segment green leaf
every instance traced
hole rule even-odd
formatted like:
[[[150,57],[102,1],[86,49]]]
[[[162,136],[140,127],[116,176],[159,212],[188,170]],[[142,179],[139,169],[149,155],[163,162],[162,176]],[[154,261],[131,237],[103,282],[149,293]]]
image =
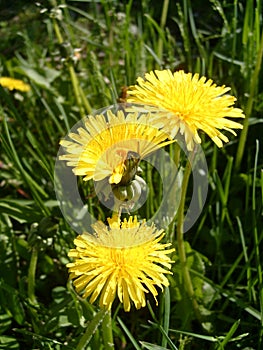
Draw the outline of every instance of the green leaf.
[[[80,350],[86,347],[89,343],[92,338],[92,337],[99,326],[103,320],[107,311],[102,309],[101,309],[88,324],[85,332],[81,338],[76,348],[76,350]]]
[[[1,349],[8,349],[6,350],[18,349],[20,348],[18,343],[16,339],[12,337],[8,336],[0,336],[0,345]]]
[[[150,350],[167,350],[167,348],[150,343],[142,341],[140,341],[140,342],[143,347],[144,348]]]
[[[12,322],[12,317],[6,313],[7,314],[1,314],[0,317],[0,333],[4,333],[10,326]]]
[[[131,333],[130,330],[129,330],[119,316],[118,318],[117,316],[117,319],[120,325],[124,331],[125,333],[128,337],[130,341],[133,345],[136,350],[140,350],[141,349],[139,345]]]
[[[37,212],[36,208],[30,207],[29,204],[33,204],[34,202],[33,201],[23,200],[6,199],[2,199],[0,202],[0,210],[2,214],[6,214],[16,220],[20,223],[33,222],[39,221],[42,217],[43,215],[39,212]]]
[[[5,310],[11,314],[17,323],[21,325],[24,323],[25,317],[25,312],[22,304],[17,290],[9,285],[2,281],[0,281],[0,303],[4,308]]]
[[[184,242],[185,246],[185,250],[187,255],[187,265],[189,269],[198,272],[198,276],[190,271],[191,276],[194,289],[197,298],[202,299],[203,295],[203,289],[204,280],[199,275],[204,275],[205,271],[205,266],[203,256],[196,251],[192,249],[188,242]],[[181,300],[184,294],[182,270],[181,271],[180,262],[177,256],[176,258],[176,264],[174,264],[172,269],[174,273],[175,284],[176,292],[176,299]]]
[[[60,71],[45,67],[44,69],[39,69],[39,71],[30,67],[23,66],[20,66],[13,69],[21,74],[25,75],[30,79],[37,85],[47,89],[49,90],[53,90],[50,84],[60,75]]]

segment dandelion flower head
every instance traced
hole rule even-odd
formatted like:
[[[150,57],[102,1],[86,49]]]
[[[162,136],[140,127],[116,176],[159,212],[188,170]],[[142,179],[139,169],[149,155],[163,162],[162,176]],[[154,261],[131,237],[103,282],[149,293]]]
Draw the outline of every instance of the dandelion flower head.
[[[24,92],[28,92],[30,89],[30,85],[29,85],[25,83],[21,80],[8,77],[0,77],[0,84],[1,86],[6,88],[12,91],[13,89],[18,90]]]
[[[122,222],[118,219],[109,219],[109,227],[100,222],[95,223],[93,227],[95,232],[93,236],[87,233],[79,236],[74,241],[76,248],[70,250],[69,256],[75,260],[67,265],[70,275],[77,292],[82,294],[82,298],[88,298],[92,304],[98,299],[101,308],[110,309],[116,296],[123,305],[125,311],[130,311],[132,303],[138,309],[146,305],[146,298],[145,294],[151,292],[157,304],[157,297],[158,293],[156,286],[163,290],[163,286],[167,286],[170,284],[165,274],[171,274],[170,270],[172,261],[167,255],[174,251],[173,247],[172,249],[165,249],[172,244],[168,243],[164,244],[160,242],[164,235],[163,230],[157,230],[153,225],[149,226],[144,222],[142,223],[138,222],[136,217],[130,217]]]
[[[60,156],[60,160],[66,160],[68,166],[72,166],[75,175],[84,176],[83,180],[86,181],[92,179],[99,181],[109,177],[109,183],[114,184],[119,184],[125,172],[125,161],[128,157],[129,152],[137,154],[140,159],[161,147],[162,147],[174,141],[167,141],[168,134],[160,130],[153,124],[151,124],[151,118],[150,114],[139,114],[138,112],[128,113],[126,116],[123,111],[119,111],[115,115],[109,110],[106,117],[104,114],[100,114],[86,118],[84,122],[84,127],[79,127],[76,133],[69,133],[70,140],[62,139],[60,143],[66,150],[66,154]]]
[[[203,130],[215,143],[218,147],[222,147],[224,142],[230,141],[220,130],[226,130],[235,135],[237,134],[231,129],[242,129],[242,125],[227,118],[243,118],[244,116],[241,109],[233,107],[236,98],[230,95],[226,94],[231,88],[224,86],[217,86],[212,80],[205,77],[199,78],[199,74],[186,73],[182,70],[173,73],[169,69],[161,71],[157,70],[145,74],[145,80],[140,77],[136,80],[138,84],[130,87],[127,92],[128,97],[127,101],[132,103],[149,105],[149,111],[156,112],[156,116],[162,123],[165,131],[169,132],[174,137],[179,132],[184,135],[188,150],[192,150],[195,143],[202,143],[197,130]]]

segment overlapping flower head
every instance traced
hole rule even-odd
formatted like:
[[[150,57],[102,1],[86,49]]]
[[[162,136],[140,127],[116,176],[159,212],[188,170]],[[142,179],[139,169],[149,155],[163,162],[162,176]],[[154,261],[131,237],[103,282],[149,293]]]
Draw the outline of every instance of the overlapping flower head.
[[[157,302],[156,297],[158,293],[156,286],[162,290],[163,286],[167,286],[170,284],[165,274],[171,274],[170,270],[172,261],[167,255],[173,252],[175,249],[165,249],[171,245],[170,243],[163,244],[160,242],[164,235],[163,230],[158,230],[153,226],[147,226],[146,223],[139,223],[136,217],[129,217],[129,219],[121,222],[119,218],[114,217],[113,219],[109,219],[109,227],[98,221],[94,226],[95,233],[91,235],[87,233],[77,237],[74,242],[77,247],[69,251],[69,256],[74,259],[74,262],[67,264],[70,274],[70,278],[74,280],[76,291],[93,303],[99,298],[99,304],[101,308],[110,309],[116,296],[123,305],[125,311],[130,311],[132,302],[137,309],[146,306],[145,294],[150,292]]]
[[[157,286],[161,289],[169,284],[166,274],[170,274],[170,270],[172,262],[168,256],[174,249],[165,249],[172,244],[160,242],[164,235],[164,230],[158,230],[153,224],[149,225],[145,220],[137,221],[137,217],[130,216],[122,222],[120,218],[121,212],[108,219],[108,226],[99,221],[92,225],[93,232],[85,232],[74,240],[76,247],[69,252],[69,256],[73,258],[73,262],[68,264],[69,271],[77,292],[85,298],[89,297],[91,304],[98,299],[101,308],[110,309],[116,296],[123,305],[125,311],[129,311],[133,303],[137,309],[146,306],[145,294],[150,292],[157,302]],[[72,169],[75,175],[82,176],[85,181],[92,180],[96,183],[104,181],[115,190],[121,189],[120,194],[136,179],[140,160],[155,151],[175,141],[169,140],[168,135],[155,125],[150,113],[128,112],[119,109],[115,114],[109,109],[106,113],[87,117],[84,121],[84,125],[78,127],[75,132],[69,133],[68,138],[61,141],[61,145],[67,152],[60,156],[60,160],[64,160]]]
[[[109,109],[106,119],[105,114],[99,114],[95,116],[89,116],[85,121],[85,126],[78,128],[77,133],[70,133],[69,138],[73,141],[63,140],[59,143],[66,148],[67,153],[59,158],[67,161],[67,166],[72,166],[75,174],[79,176],[84,176],[83,180],[89,180],[100,181],[108,177],[111,184],[119,184],[126,175],[127,163],[132,156],[139,159],[174,141],[167,141],[168,135],[151,123],[152,119],[149,113],[141,115],[137,112],[123,114],[123,111],[119,111],[115,114]]]
[[[188,150],[192,150],[195,143],[202,143],[197,130],[203,130],[215,143],[218,147],[222,147],[223,143],[230,140],[219,130],[226,130],[236,135],[233,129],[242,129],[242,125],[227,118],[243,118],[244,116],[241,109],[233,107],[236,98],[230,95],[226,94],[231,88],[224,86],[218,86],[210,79],[203,77],[199,78],[199,74],[186,73],[182,70],[173,73],[169,69],[161,71],[157,70],[145,74],[145,79],[140,77],[136,80],[138,84],[130,87],[127,92],[128,96],[127,101],[134,103],[145,104],[148,110],[155,114],[155,121],[159,120],[165,131],[173,137],[179,132],[184,135]]]

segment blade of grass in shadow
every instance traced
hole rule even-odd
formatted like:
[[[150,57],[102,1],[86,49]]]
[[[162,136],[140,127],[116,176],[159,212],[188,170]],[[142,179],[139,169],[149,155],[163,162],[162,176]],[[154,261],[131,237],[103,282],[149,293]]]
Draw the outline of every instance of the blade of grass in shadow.
[[[25,144],[25,147],[28,153],[31,154],[32,158],[36,161],[49,177],[49,178],[52,182],[53,180],[54,169],[53,162],[50,162],[50,159],[43,153],[39,144],[34,136],[30,131],[31,130],[26,130],[26,135],[31,145]]]
[[[117,319],[121,327],[129,339],[136,350],[141,350],[141,349],[140,345],[136,342],[135,338],[134,338],[129,330],[119,316],[118,318],[117,316]]]
[[[134,54],[130,43],[130,39],[131,19],[131,8],[133,1],[134,0],[129,0],[128,4],[126,5],[125,14],[125,34],[124,39],[125,57],[125,61],[126,75],[127,85],[131,85],[134,81],[134,77],[132,73],[133,73],[131,69],[132,67],[132,58]]]
[[[189,22],[192,33],[193,36],[197,47],[198,47],[199,52],[201,61],[202,63],[201,67],[199,69],[196,67],[191,67],[195,70],[193,71],[199,71],[200,74],[205,75],[206,69],[206,68],[208,65],[208,60],[207,53],[204,47],[201,42],[200,37],[201,33],[197,30],[191,5],[191,1],[189,0],[188,1],[188,10]]]
[[[188,10],[188,2],[189,1],[185,0],[183,2],[183,10],[180,3],[175,4],[177,5],[178,19],[177,17],[173,17],[173,19],[176,23],[177,24],[180,31],[182,37],[185,54],[185,61],[190,72],[193,68],[192,55],[191,41],[189,31],[188,14],[187,16]]]
[[[2,140],[4,149],[9,156],[10,160],[17,168],[17,169],[20,173],[22,178],[28,186],[30,188],[32,196],[33,196],[36,202],[39,206],[44,215],[49,215],[50,213],[49,209],[46,207],[44,202],[41,197],[48,198],[48,196],[41,186],[39,186],[37,182],[33,179],[25,169],[21,162],[17,153],[14,145],[10,136],[8,125],[5,117],[4,120],[4,128],[6,139],[2,135]]]
[[[168,335],[168,334],[164,329],[159,323],[159,322],[156,317],[150,303],[148,302],[147,301],[147,305],[151,315],[154,321],[155,322],[149,321],[148,320],[149,324],[150,324],[154,326],[155,328],[159,329],[163,337],[167,340],[167,345],[168,343],[172,350],[178,350],[178,349]]]
[[[61,114],[62,118],[59,119],[62,120],[63,120],[65,124],[66,130],[68,133],[70,130],[70,125],[69,120],[67,114],[64,109],[63,105],[59,102],[58,98],[54,98],[54,101],[58,109]],[[77,122],[78,120],[76,119],[75,121]]]
[[[168,349],[162,346],[159,346],[148,342],[140,341],[140,343],[143,347],[144,348],[148,350],[166,350]]]
[[[0,201],[0,210],[2,214],[5,214],[13,218],[19,222],[19,223],[36,222],[40,221],[42,217],[41,213],[40,213],[36,211],[34,205],[33,207],[34,201],[26,200],[20,200],[22,199],[17,200],[9,198],[2,198]]]
[[[261,326],[259,343],[263,342],[262,341],[263,333],[263,283],[261,261],[260,256],[261,256],[260,252],[259,243],[258,230],[257,226],[258,224],[256,218],[257,203],[256,200],[256,185],[258,166],[259,146],[259,142],[260,141],[256,140],[256,151],[254,165],[253,179],[252,188],[252,211],[253,215],[252,224],[254,236],[255,258],[258,276],[258,283],[259,291],[258,289],[259,297],[259,303],[261,310]]]
[[[220,290],[217,290],[214,294],[212,299],[209,304],[208,308],[211,310],[213,305],[218,298],[220,294],[224,287],[230,279],[232,275],[238,268],[240,263],[243,258],[243,252],[241,252],[241,253],[235,260],[227,272],[222,281],[220,284]],[[192,273],[192,270],[191,271]]]
[[[30,261],[28,271],[28,283],[27,292],[30,306],[29,311],[30,311],[33,328],[35,332],[35,333],[39,333],[40,329],[40,322],[38,312],[39,305],[35,294],[36,277],[36,273],[39,249],[38,249],[37,245],[32,247]]]
[[[156,30],[158,39],[157,42],[156,47],[156,49],[154,45],[152,48],[145,44],[145,46],[155,59],[155,60],[161,68],[162,66],[162,62],[163,62],[162,58],[163,54],[163,47],[165,43],[166,45],[166,40],[164,28],[166,21],[167,14],[166,11],[168,10],[167,6],[169,6],[169,1],[165,0],[163,7],[163,12],[162,16],[165,18],[161,18],[161,22],[160,26],[148,13],[144,15],[147,20],[147,24],[150,28],[148,29],[152,30]]]
[[[238,327],[240,323],[240,320],[237,320],[232,326],[224,338],[222,342],[220,342],[220,345],[219,343],[216,349],[220,350],[224,350],[225,345],[227,345],[227,344],[232,338]]]
[[[14,328],[13,331],[22,335],[26,335],[33,338],[37,339],[40,341],[44,341],[45,343],[47,342],[53,345],[58,345],[62,347],[66,350],[76,350],[76,348],[69,345],[66,345],[64,341],[63,343],[54,339],[32,332],[31,332],[26,329],[22,329]],[[51,348],[49,349],[53,349],[55,348]]]
[[[184,331],[172,329],[168,330],[172,333],[182,334],[188,336],[214,343],[219,343],[217,349],[223,350],[225,345],[230,341],[234,341],[242,339],[248,335],[248,333],[246,333],[242,334],[235,338],[231,338],[238,327],[241,320],[237,320],[232,326],[226,336],[210,336],[192,332]],[[223,339],[222,342],[221,341],[220,343],[221,339]]]
[[[13,100],[11,98],[9,93],[5,91],[5,90],[0,84],[0,97],[4,99],[2,100],[7,103],[7,107],[10,108],[9,114],[13,116],[15,119],[15,120],[19,121],[20,125],[23,125],[24,121],[14,104]],[[0,106],[0,110],[1,114],[4,114],[2,110],[2,106]]]
[[[240,236],[243,252],[244,258],[247,268],[246,267],[247,275],[247,286],[248,292],[250,296],[249,299],[251,300],[253,294],[253,299],[255,299],[255,290],[253,285],[252,276],[251,267],[249,263],[249,260],[247,252],[247,248],[245,239],[242,225],[241,221],[239,217],[236,217],[238,225]],[[252,294],[251,292],[252,290]]]
[[[262,10],[261,5],[261,1],[257,0],[255,8],[252,1],[247,1],[246,8],[242,40],[244,55],[245,66],[244,73],[244,77],[247,83],[247,87],[248,99],[245,108],[245,117],[240,137],[236,155],[235,167],[237,172],[240,168],[245,148],[249,125],[249,120],[252,113],[256,95],[259,84],[260,75],[263,53],[263,29],[258,17]]]
[[[170,291],[168,287],[166,287],[162,296],[162,301],[163,307],[159,308],[161,309],[163,313],[162,318],[162,322],[163,328],[166,334],[168,334],[170,321],[170,306],[171,302],[170,297]],[[161,346],[165,348],[167,345],[167,340],[165,336],[163,334],[162,337]]]
[[[89,114],[93,111],[92,110],[91,106],[82,89],[79,83],[79,80],[75,71],[72,60],[71,62],[70,60],[67,65],[68,70],[71,81],[73,88],[73,90],[79,110],[80,115],[82,118],[85,117],[85,112]],[[56,18],[53,18],[53,22],[54,30],[56,34],[57,38],[59,44],[62,45],[64,41]]]
[[[144,44],[144,46],[154,59],[155,61],[158,65],[159,66],[163,65],[162,64],[162,62],[152,48],[150,47],[146,44]]]
[[[78,350],[83,350],[89,343],[94,333],[102,322],[105,316],[107,311],[101,309],[88,324],[84,334],[83,334],[78,343],[75,349]]]
[[[103,78],[100,65],[98,60],[94,52],[90,51],[89,55],[89,59],[90,71],[92,72],[92,76],[91,83],[93,86],[93,91],[95,91],[98,95],[100,99],[100,106],[103,107],[109,105],[110,101],[109,95],[108,92],[108,87],[107,87]]]
[[[36,85],[32,83],[32,85],[36,94],[51,118],[61,134],[63,135],[64,133],[64,129],[61,124],[57,117],[50,107],[49,103],[48,102],[42,95],[39,89]]]
[[[169,7],[169,0],[164,0],[163,2],[162,13],[160,23],[160,28],[164,33],[165,24],[166,26],[167,15]],[[158,39],[157,48],[157,54],[161,62],[163,61],[163,48],[164,44],[163,37],[160,35]]]
[[[225,297],[228,303],[228,301],[230,301],[234,303],[239,307],[243,309],[257,320],[261,321],[261,312],[251,306],[248,306],[248,303],[243,301],[243,300],[238,298],[234,293],[236,286],[240,281],[235,285],[233,286],[233,290],[228,290],[215,283],[210,279],[201,274],[194,270],[190,269],[190,272],[194,275],[199,276],[197,277],[203,278],[203,280],[212,286],[220,295]],[[246,267],[244,265],[244,271]]]
[[[116,81],[113,69],[111,67],[109,71],[110,75],[110,80],[111,84],[110,87],[111,99],[114,105],[115,104],[118,102],[119,97]]]

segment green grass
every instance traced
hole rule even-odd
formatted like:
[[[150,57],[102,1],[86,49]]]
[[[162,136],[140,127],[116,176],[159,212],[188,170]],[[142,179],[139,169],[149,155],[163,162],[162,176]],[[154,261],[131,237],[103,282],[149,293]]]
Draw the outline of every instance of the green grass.
[[[263,204],[262,114],[263,110],[262,69],[263,35],[262,1],[254,1],[166,1],[154,5],[150,0],[121,2],[113,1],[83,1],[48,1],[38,7],[26,1],[19,8],[9,4],[1,5],[5,15],[0,18],[0,76],[10,76],[24,80],[31,85],[31,92],[8,91],[0,86],[0,131],[1,139],[0,172],[0,349],[106,349],[101,339],[107,315],[76,295],[68,280],[66,265],[69,260],[67,254],[76,235],[60,212],[54,189],[54,167],[60,139],[85,115],[116,102],[121,96],[122,87],[135,83],[137,77],[153,69],[181,69],[202,74],[212,79],[219,85],[231,86],[232,92],[238,99],[238,104],[246,113],[243,130],[219,151],[206,137],[202,143],[209,169],[209,189],[205,206],[199,219],[185,236],[188,267],[202,317],[202,324],[197,320],[185,291],[180,264],[176,253],[173,257],[175,262],[169,288],[159,295],[159,307],[150,297],[145,308],[126,313],[115,303],[112,312],[112,330],[116,349],[230,349],[263,349],[263,290],[262,285],[263,235],[262,224]],[[160,186],[150,167],[144,168],[151,191],[152,202],[147,201],[144,211],[147,218],[153,215],[160,202]],[[92,210],[104,221],[105,213],[93,196],[89,201]],[[170,225],[169,235],[175,242],[174,225]]]

